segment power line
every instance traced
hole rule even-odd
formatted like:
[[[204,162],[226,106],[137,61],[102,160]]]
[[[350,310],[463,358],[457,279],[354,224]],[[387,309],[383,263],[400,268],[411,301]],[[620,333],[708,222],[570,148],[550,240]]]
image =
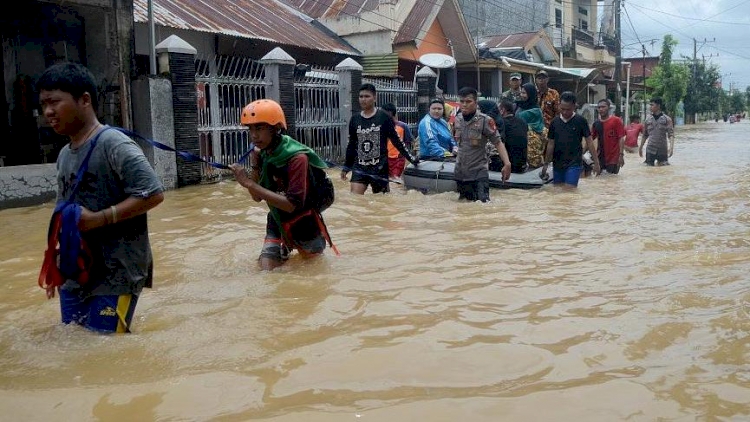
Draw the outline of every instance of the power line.
[[[634,6],[641,9],[655,12],[670,16],[676,17],[684,20],[688,20],[700,22],[705,22],[725,24],[733,25],[750,26],[750,23],[721,21],[713,20],[709,18],[693,18],[667,12],[661,10],[653,9],[633,3]],[[747,2],[745,1],[731,8],[719,13],[715,15],[722,14]]]

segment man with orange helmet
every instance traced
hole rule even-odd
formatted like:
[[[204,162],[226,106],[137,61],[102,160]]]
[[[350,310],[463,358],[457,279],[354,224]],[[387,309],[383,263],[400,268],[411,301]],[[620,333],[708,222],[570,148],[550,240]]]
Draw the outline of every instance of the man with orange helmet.
[[[241,164],[230,165],[239,184],[248,190],[254,200],[258,202],[265,200],[270,210],[267,217],[266,235],[259,259],[262,270],[271,270],[283,264],[292,249],[296,249],[305,257],[320,255],[326,247],[326,241],[333,247],[320,213],[332,204],[334,196],[333,186],[324,169],[328,166],[314,151],[285,134],[287,126],[283,110],[274,100],[260,99],[249,104],[242,110],[241,123],[248,127],[251,140],[255,146],[250,156],[250,176]]]

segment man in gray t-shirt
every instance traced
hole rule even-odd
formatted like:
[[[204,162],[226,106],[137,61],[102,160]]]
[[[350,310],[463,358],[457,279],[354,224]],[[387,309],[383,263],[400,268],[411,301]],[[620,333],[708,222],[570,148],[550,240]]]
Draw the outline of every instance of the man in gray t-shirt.
[[[655,162],[659,165],[669,165],[668,159],[672,156],[674,145],[674,129],[672,119],[663,112],[663,100],[660,98],[653,98],[650,105],[652,115],[648,116],[644,125],[644,131],[641,144],[639,148],[639,155],[643,158],[643,147],[647,143],[645,162],[647,165],[654,166]]]
[[[453,134],[459,147],[455,166],[454,175],[459,193],[459,199],[485,202],[489,201],[489,159],[486,148],[488,142],[495,146],[503,162],[502,175],[504,181],[510,177],[511,167],[507,152],[502,142],[493,119],[477,110],[477,90],[466,86],[458,92],[460,98],[461,110],[456,116],[453,130]]]
[[[76,323],[98,332],[128,332],[138,298],[144,286],[150,286],[153,272],[153,263],[148,234],[146,212],[163,201],[163,188],[150,164],[137,144],[118,130],[104,126],[96,118],[96,85],[90,71],[79,64],[61,63],[50,67],[43,74],[38,83],[42,108],[45,117],[55,132],[69,137],[71,142],[61,150],[57,160],[58,206],[75,207],[81,213],[77,225],[63,226],[63,233],[78,230],[90,253],[91,264],[87,269],[88,277],[75,280],[67,279],[59,288],[63,323]],[[79,181],[78,174],[85,162],[87,166]],[[68,255],[66,250],[61,252],[61,257]]]

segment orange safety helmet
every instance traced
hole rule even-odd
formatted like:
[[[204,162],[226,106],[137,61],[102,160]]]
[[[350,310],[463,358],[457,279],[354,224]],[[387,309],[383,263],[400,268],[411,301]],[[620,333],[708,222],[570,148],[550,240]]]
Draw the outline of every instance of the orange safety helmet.
[[[275,101],[267,99],[261,99],[252,102],[245,106],[241,115],[241,125],[250,125],[262,123],[268,124],[272,126],[280,125],[286,130],[287,128],[285,116],[281,106]]]

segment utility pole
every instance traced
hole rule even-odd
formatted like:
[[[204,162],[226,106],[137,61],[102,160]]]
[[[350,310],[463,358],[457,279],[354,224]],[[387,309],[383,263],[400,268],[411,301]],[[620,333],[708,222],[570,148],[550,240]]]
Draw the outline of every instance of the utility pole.
[[[694,51],[692,69],[692,76],[691,80],[689,84],[689,88],[688,92],[693,91],[694,93],[698,84],[697,77],[698,59],[697,54],[699,49],[698,46],[698,41],[693,37]],[[686,123],[697,123],[697,112],[694,112],[691,119],[685,119],[690,121],[686,121]],[[701,48],[707,43],[709,42],[715,42],[715,38],[711,41],[704,38]],[[705,57],[704,55],[703,63],[705,68]]]
[[[647,96],[646,87],[646,51],[645,46],[646,45],[642,44],[642,58],[643,56],[642,65],[642,73],[643,95],[643,117],[642,121],[645,122],[646,116],[646,94]]]
[[[615,83],[615,115],[620,116],[621,114],[621,101],[622,97],[621,86],[622,61],[621,30],[620,18],[621,8],[621,0],[614,0],[615,14],[615,47],[616,51],[614,75]]]

